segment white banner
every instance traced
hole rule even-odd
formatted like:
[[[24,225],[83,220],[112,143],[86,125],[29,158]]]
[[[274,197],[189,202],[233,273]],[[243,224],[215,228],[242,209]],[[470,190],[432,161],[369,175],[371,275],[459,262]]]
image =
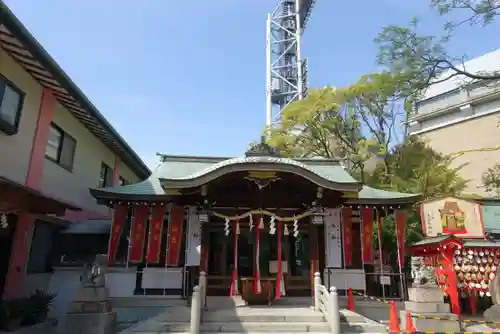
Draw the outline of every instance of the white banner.
[[[342,268],[342,254],[341,231],[341,211],[340,207],[335,209],[325,209],[325,234],[326,256],[326,267],[331,268]]]
[[[189,207],[188,228],[187,243],[186,247],[187,251],[185,265],[188,266],[200,266],[201,246],[201,224],[198,216],[195,207]]]

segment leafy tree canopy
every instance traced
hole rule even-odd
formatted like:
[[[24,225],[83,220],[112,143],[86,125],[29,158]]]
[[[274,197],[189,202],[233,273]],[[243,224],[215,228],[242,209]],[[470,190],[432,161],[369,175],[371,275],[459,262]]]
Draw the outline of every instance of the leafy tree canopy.
[[[473,25],[479,24],[485,26],[491,24],[500,13],[500,2],[495,0],[431,0],[429,4],[444,16],[451,13],[461,14],[462,19],[455,21],[448,21],[444,26],[443,35],[439,37],[419,34],[417,30],[417,19],[413,20],[408,26],[401,26],[391,25],[384,27],[375,40],[379,49],[377,59],[378,63],[390,71],[406,78],[405,92],[408,96],[420,93],[431,84],[445,81],[458,76],[464,80],[464,84],[474,81],[481,80],[488,82],[500,80],[500,71],[492,71],[474,72],[468,70],[464,64],[466,58],[462,56],[457,57],[449,54],[446,48],[448,41],[453,38],[456,30],[466,24]]]

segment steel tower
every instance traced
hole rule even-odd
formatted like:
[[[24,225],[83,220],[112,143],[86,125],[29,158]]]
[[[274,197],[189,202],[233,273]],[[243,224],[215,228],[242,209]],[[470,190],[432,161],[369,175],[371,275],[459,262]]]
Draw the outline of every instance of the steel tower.
[[[281,123],[281,111],[292,101],[303,98],[307,93],[308,86],[307,81],[307,59],[301,56],[301,36],[316,0],[279,0],[278,4],[272,13],[268,14],[266,34],[266,66],[266,125],[270,126]]]

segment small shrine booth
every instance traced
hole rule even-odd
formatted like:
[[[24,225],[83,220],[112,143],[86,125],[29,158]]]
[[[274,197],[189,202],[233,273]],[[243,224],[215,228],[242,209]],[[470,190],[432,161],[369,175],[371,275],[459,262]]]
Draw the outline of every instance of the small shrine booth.
[[[447,196],[433,199],[420,203],[421,222],[425,239],[412,245],[409,250],[411,254],[424,257],[426,264],[437,269],[438,279],[450,301],[454,313],[460,315],[460,309],[476,313],[478,301],[482,304],[482,308],[487,308],[490,303],[489,283],[494,279],[500,262],[500,200],[495,198]],[[447,246],[449,242],[452,246]]]
[[[419,199],[419,195],[391,192],[370,188],[356,181],[336,159],[296,159],[282,158],[274,149],[263,143],[255,146],[239,158],[195,157],[161,155],[161,162],[148,179],[135,184],[103,189],[91,189],[91,193],[99,202],[114,209],[108,252],[109,264],[114,265],[118,247],[124,243],[128,244],[127,267],[137,267],[134,289],[135,294],[188,294],[201,271],[207,272],[208,295],[231,295],[250,288],[258,295],[269,283],[277,299],[285,295],[306,296],[311,295],[314,272],[320,272],[325,282],[342,290],[350,288],[365,292],[371,279],[367,274],[374,271],[374,257],[373,232],[381,218],[396,211],[403,235],[406,218],[404,209],[411,206]]]

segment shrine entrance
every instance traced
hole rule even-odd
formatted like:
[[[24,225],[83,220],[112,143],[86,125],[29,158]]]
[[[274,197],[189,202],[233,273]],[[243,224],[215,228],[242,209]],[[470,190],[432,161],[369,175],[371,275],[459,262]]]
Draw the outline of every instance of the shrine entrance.
[[[206,239],[204,246],[207,251],[208,261],[207,269],[208,295],[229,296],[234,265],[235,247],[235,240],[233,236],[226,236],[224,230],[224,223],[220,221],[213,221],[204,226]],[[304,222],[297,236],[292,233],[288,233],[282,237],[282,258],[285,295],[290,296],[311,296],[311,265],[310,242],[308,228],[309,222]],[[236,258],[237,264],[237,275],[239,280],[253,279],[256,268],[256,234],[255,227],[251,229],[242,222],[239,229]],[[278,238],[276,234],[270,234],[266,229],[262,229],[260,235],[260,252],[259,256],[260,268],[260,275],[262,279],[275,279],[276,273],[273,263],[276,263],[278,256]],[[240,290],[243,285],[239,284]]]

